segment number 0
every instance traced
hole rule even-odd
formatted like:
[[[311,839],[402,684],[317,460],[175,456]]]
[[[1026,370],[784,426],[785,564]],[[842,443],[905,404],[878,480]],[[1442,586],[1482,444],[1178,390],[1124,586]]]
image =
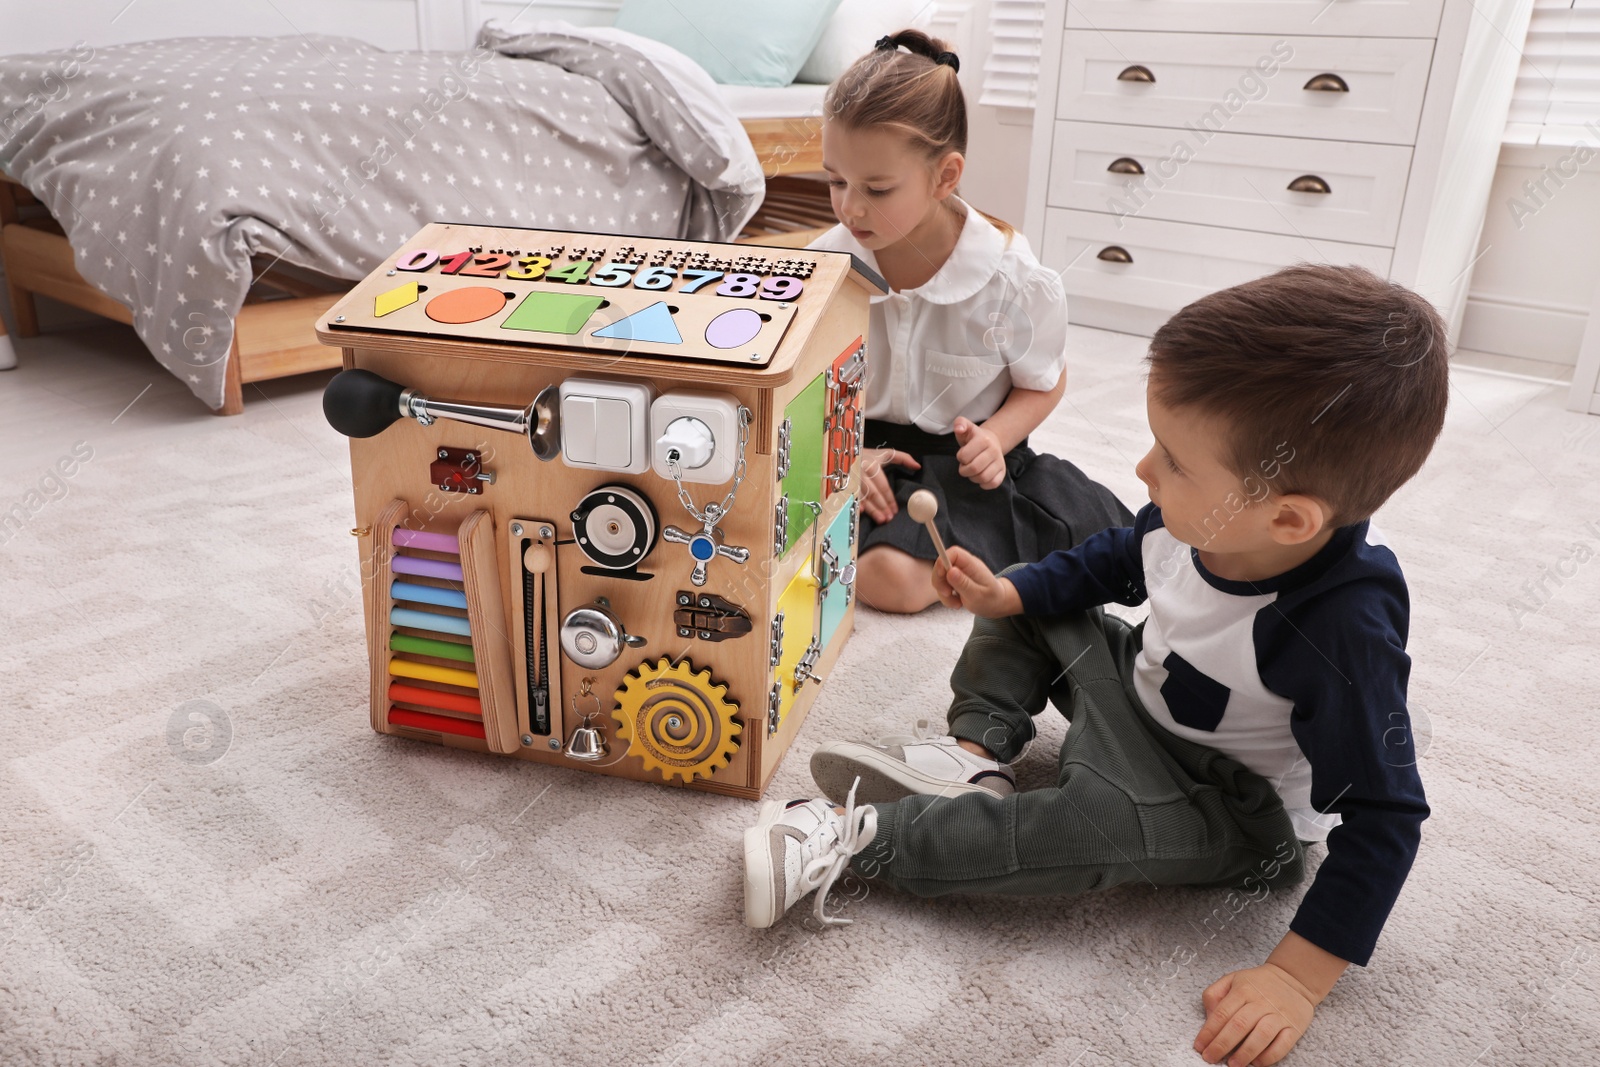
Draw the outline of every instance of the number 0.
[[[396,263],[397,270],[421,272],[429,270],[440,259],[438,251],[428,249],[418,249],[401,257]]]

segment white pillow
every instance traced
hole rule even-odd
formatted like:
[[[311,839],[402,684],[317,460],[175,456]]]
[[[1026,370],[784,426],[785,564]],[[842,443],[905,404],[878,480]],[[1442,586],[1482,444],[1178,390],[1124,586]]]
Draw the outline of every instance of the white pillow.
[[[924,28],[930,20],[933,5],[925,0],[844,0],[826,26],[820,39],[796,77],[798,83],[831,84],[857,59],[871,50],[878,38],[909,28]]]

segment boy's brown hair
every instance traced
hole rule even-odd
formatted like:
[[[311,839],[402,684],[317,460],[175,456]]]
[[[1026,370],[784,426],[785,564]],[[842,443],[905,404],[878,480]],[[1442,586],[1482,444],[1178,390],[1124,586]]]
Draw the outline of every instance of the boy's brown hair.
[[[1346,525],[1368,517],[1421,468],[1443,427],[1448,395],[1448,348],[1446,327],[1433,307],[1416,293],[1356,266],[1299,265],[1208,295],[1182,309],[1156,332],[1149,351],[1150,386],[1158,401],[1170,407],[1193,407],[1233,424],[1221,456],[1242,477],[1254,476],[1286,446],[1294,451],[1270,489],[1277,494],[1304,493],[1325,501],[1332,509],[1331,525]]]

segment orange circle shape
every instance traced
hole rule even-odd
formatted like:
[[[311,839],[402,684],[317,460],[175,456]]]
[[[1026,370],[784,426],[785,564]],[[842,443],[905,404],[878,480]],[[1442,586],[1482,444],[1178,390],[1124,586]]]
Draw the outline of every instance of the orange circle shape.
[[[472,286],[445,292],[431,299],[424,308],[427,316],[437,322],[448,324],[463,324],[475,322],[489,317],[497,313],[505,306],[507,299],[503,292],[486,286]]]

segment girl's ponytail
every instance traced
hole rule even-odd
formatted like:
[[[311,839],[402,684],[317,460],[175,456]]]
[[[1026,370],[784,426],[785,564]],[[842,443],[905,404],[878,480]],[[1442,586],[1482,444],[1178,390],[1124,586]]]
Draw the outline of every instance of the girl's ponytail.
[[[959,72],[959,57],[953,52],[944,47],[944,42],[935,40],[922,31],[914,29],[906,29],[895,34],[882,37],[875,43],[875,51],[895,51],[900,47],[904,47],[911,52],[933,60],[937,64],[948,66],[955,72]]]

